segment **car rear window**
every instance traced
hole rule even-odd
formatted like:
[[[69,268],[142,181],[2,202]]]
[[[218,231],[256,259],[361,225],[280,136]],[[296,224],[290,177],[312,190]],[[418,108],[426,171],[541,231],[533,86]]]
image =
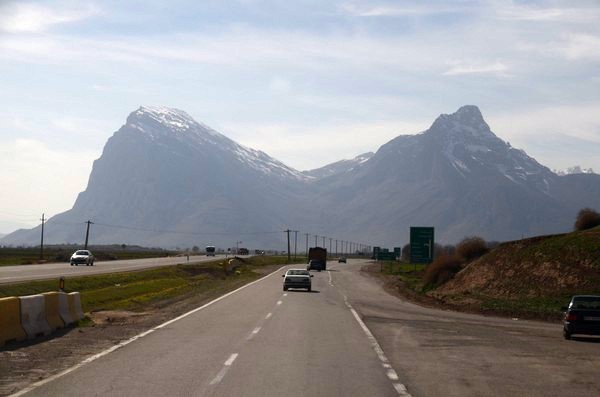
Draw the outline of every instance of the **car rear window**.
[[[308,271],[304,270],[289,270],[288,273],[288,275],[309,275],[310,273]]]
[[[89,252],[88,251],[80,250],[81,251],[76,251],[76,253],[74,254],[79,255],[89,255]]]
[[[570,308],[577,309],[600,310],[600,297],[577,297],[579,298],[574,298],[572,304]]]

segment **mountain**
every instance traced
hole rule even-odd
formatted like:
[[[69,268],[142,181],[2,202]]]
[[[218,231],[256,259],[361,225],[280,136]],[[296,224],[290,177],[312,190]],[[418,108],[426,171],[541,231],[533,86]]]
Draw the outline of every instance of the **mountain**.
[[[348,160],[341,160],[313,170],[303,171],[304,175],[312,178],[319,179],[329,177],[351,171],[356,166],[365,162],[371,158],[375,154],[372,152],[367,152],[355,157],[355,158]]]
[[[95,161],[86,190],[79,194],[72,209],[48,220],[45,239],[48,243],[81,242],[85,234],[85,220],[93,220],[91,239],[94,243],[123,243],[169,247],[211,244],[229,248],[240,240],[251,248],[282,248],[286,245],[283,230],[289,228],[309,233],[391,247],[407,243],[410,226],[435,226],[437,242],[454,243],[469,235],[478,235],[490,240],[510,240],[533,235],[563,232],[571,229],[577,211],[584,206],[597,207],[600,202],[600,174],[557,175],[521,150],[512,147],[493,133],[476,106],[463,106],[454,113],[440,115],[427,131],[414,135],[402,135],[381,146],[376,153],[366,153],[351,160],[343,160],[314,170],[299,172],[262,152],[241,145],[193,119],[185,112],[169,108],[144,106],[130,114],[126,122],[108,141],[100,158]],[[39,233],[37,229],[16,231],[0,240],[2,244],[37,244]]]
[[[51,243],[82,242],[85,231],[84,221],[90,219],[96,223],[92,226],[91,237],[95,243],[120,243],[163,246],[215,244],[231,247],[248,232],[284,230],[288,224],[288,208],[298,204],[300,187],[307,177],[264,153],[238,144],[225,136],[195,121],[185,112],[169,108],[145,106],[130,114],[126,122],[108,141],[100,158],[94,162],[87,189],[78,196],[72,209],[49,219],[46,230],[46,242]],[[40,234],[38,228],[31,230],[20,230],[2,239],[7,245],[21,242],[34,243],[33,236]],[[248,235],[248,243],[258,243],[252,235]]]

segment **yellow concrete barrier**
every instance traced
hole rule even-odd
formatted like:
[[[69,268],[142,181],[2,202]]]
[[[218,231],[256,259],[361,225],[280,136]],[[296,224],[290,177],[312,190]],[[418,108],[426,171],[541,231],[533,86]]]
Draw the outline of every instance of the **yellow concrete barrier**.
[[[27,335],[21,325],[20,304],[19,299],[15,297],[7,297],[5,298],[0,298],[0,346],[3,346],[7,342],[13,340],[21,341],[26,339]]]
[[[50,328],[54,331],[65,326],[65,324],[61,318],[60,314],[59,305],[59,292],[47,292],[42,294],[44,296],[45,302],[46,319]]]

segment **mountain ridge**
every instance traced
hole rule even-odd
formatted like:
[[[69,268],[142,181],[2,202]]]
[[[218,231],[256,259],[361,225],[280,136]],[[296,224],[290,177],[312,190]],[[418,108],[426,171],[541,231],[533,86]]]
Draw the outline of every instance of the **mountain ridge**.
[[[100,157],[94,163],[87,188],[78,195],[73,208],[52,218],[47,239],[49,243],[81,241],[81,222],[88,219],[97,220],[92,235],[97,243],[121,243],[164,246],[215,244],[228,247],[243,236],[248,245],[263,248],[277,248],[284,242],[284,230],[289,228],[351,240],[384,245],[399,245],[407,242],[409,225],[434,225],[438,241],[455,242],[467,235],[476,234],[488,239],[508,240],[531,235],[567,231],[580,205],[600,201],[600,181],[591,175],[559,176],[521,150],[513,148],[494,134],[476,106],[466,105],[451,114],[441,114],[426,131],[413,135],[401,135],[384,144],[375,152],[336,162],[317,169],[301,172],[260,151],[243,146],[205,125],[197,122],[182,110],[164,107],[142,106],[128,116],[125,124],[109,138]],[[1,240],[2,244],[37,243],[39,229],[15,231]],[[114,225],[134,226],[148,231],[132,232]]]

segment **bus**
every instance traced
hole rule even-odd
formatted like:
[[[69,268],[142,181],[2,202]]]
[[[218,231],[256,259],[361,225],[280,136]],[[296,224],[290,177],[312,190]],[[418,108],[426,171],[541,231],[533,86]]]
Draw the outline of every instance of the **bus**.
[[[215,256],[215,246],[206,246],[205,251],[207,256]]]

